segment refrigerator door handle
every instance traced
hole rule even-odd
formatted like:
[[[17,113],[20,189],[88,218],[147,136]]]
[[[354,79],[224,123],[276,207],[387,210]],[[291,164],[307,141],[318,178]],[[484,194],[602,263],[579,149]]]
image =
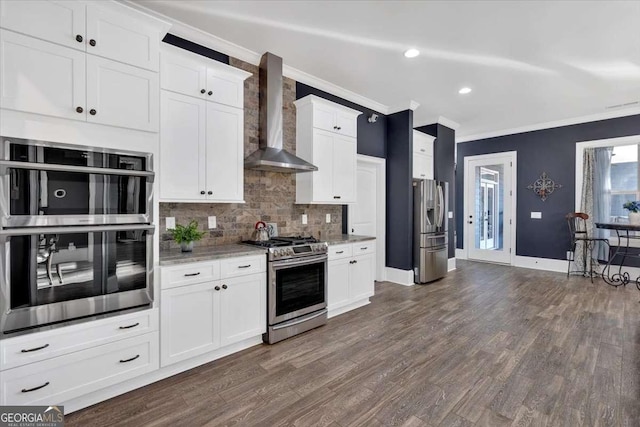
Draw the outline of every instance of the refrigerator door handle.
[[[442,227],[444,218],[444,197],[442,187],[440,184],[437,188],[438,192],[438,227]]]

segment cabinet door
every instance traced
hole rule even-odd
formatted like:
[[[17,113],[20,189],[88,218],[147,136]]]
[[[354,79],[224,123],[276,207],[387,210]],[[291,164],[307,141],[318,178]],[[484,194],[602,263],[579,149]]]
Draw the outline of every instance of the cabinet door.
[[[220,331],[221,347],[260,335],[266,331],[266,290],[267,282],[265,273],[257,274],[222,280],[222,289],[220,293]]]
[[[347,136],[356,138],[357,134],[357,117],[352,114],[348,114],[344,112],[337,111],[336,116],[336,121],[337,133]]]
[[[327,291],[328,303],[328,310],[336,309],[349,303],[349,278],[352,258],[341,258],[343,259],[331,260],[328,264],[328,287]]]
[[[354,263],[351,266],[351,270],[349,294],[349,299],[352,301],[356,301],[364,299],[374,295],[375,254],[368,254],[366,255],[358,256],[353,258]]]
[[[131,16],[111,9],[101,7],[98,2],[88,2],[87,7],[86,18],[87,52],[96,55],[155,71],[159,70],[159,51],[160,35],[156,29],[142,21]]]
[[[434,169],[433,156],[430,155],[426,155],[424,160],[426,164],[424,169],[426,172],[426,178],[429,179],[434,179]]]
[[[334,137],[333,142],[333,163],[334,167],[333,172],[333,200],[342,203],[347,203],[356,202],[356,193],[357,151],[355,138]]]
[[[0,29],[0,94],[0,107],[5,108],[77,120],[86,120],[86,111],[85,56],[82,52]],[[79,107],[83,110],[80,114],[75,110]]]
[[[90,122],[154,132],[158,132],[158,106],[159,90],[157,73],[152,72],[95,56],[87,55],[87,120]],[[96,114],[91,114],[93,109]]]
[[[324,130],[332,132],[336,132],[337,125],[336,122],[336,110],[328,106],[315,104],[313,106],[313,127]]]
[[[429,179],[428,174],[428,167],[429,157],[425,155],[414,152],[413,155],[413,178],[418,179]]]
[[[205,181],[206,160],[206,101],[163,90],[161,100],[161,119],[160,166],[158,176],[160,180],[160,200],[205,200]]]
[[[49,1],[45,0],[35,1],[20,0],[22,1],[0,1],[0,25],[4,28],[76,49],[84,51],[86,46],[85,33],[85,4],[77,1]]]
[[[244,117],[243,110],[207,102],[206,137],[206,181],[207,199],[214,201],[227,202],[234,202],[243,201],[243,186],[244,169],[243,162],[243,135]]]
[[[217,349],[220,345],[219,322],[218,324],[220,291],[215,290],[215,286],[219,286],[219,282],[210,282],[201,284],[188,286],[161,291],[161,305],[160,309],[161,327],[161,367]]]
[[[162,89],[169,90],[187,95],[202,98],[207,97],[206,92],[206,66],[201,62],[191,60],[181,55],[164,52],[161,55],[161,85]]]
[[[334,163],[333,150],[333,145],[334,135],[325,131],[313,129],[313,164],[318,167],[318,171],[312,172],[313,176],[313,196],[312,198],[314,202],[334,202],[333,175]]]
[[[206,77],[207,82],[206,87],[207,91],[206,95],[206,99],[213,102],[239,108],[243,108],[244,104],[243,94],[244,88],[244,81],[220,71],[211,68],[207,68]]]

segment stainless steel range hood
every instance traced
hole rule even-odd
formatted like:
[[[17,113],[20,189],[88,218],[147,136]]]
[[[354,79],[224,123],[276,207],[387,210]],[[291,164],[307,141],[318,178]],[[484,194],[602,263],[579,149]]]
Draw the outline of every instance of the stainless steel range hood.
[[[317,171],[317,167],[306,161],[283,149],[283,89],[282,58],[268,52],[262,56],[260,63],[259,76],[259,149],[245,158],[245,168],[250,169],[278,172],[295,173]]]

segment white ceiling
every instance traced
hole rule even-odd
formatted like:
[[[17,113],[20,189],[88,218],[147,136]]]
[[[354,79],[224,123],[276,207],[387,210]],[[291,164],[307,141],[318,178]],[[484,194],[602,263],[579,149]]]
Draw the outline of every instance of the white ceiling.
[[[283,57],[286,64],[393,108],[413,100],[421,104],[414,114],[414,125],[433,123],[440,115],[459,123],[457,136],[463,137],[590,115],[623,115],[639,111],[639,104],[609,110],[604,107],[640,101],[640,1],[277,1],[177,1],[135,0],[139,4],[260,54],[269,51]],[[414,59],[404,58],[403,51],[410,47],[417,47],[422,54]],[[472,87],[473,93],[463,96],[457,92],[463,86]]]

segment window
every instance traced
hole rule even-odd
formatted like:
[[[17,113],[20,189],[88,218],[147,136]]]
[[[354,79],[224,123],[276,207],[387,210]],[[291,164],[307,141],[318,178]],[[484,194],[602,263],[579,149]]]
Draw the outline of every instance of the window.
[[[629,212],[621,207],[628,201],[633,201],[640,200],[640,191],[638,167],[638,144],[613,147],[610,175],[611,181],[611,218],[613,222],[620,217],[627,217]]]

